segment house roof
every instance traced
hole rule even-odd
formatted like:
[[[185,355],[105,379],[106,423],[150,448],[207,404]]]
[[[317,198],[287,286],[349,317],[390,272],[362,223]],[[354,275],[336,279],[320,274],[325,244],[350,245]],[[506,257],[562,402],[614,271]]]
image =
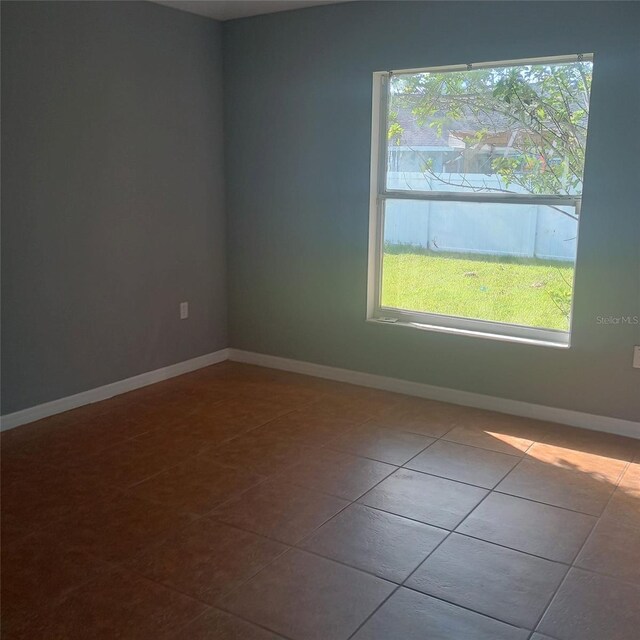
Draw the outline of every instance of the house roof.
[[[403,130],[398,142],[399,146],[419,147],[424,146],[458,148],[464,145],[464,140],[474,136],[479,129],[478,116],[471,117],[449,122],[443,125],[441,135],[438,134],[438,129],[427,122],[419,123],[417,117],[413,114],[413,105],[394,105],[393,110],[396,114],[396,121]],[[495,116],[485,118],[486,122],[481,122],[482,127],[487,130],[488,134],[485,138],[486,143],[498,146],[508,146],[512,132],[516,130],[509,126],[505,118],[496,114]]]
[[[443,137],[439,136],[436,128],[428,125],[429,124],[420,125],[409,107],[401,107],[396,110],[397,115],[396,119],[403,131],[399,141],[399,146],[449,146],[448,141],[448,132],[443,129]]]

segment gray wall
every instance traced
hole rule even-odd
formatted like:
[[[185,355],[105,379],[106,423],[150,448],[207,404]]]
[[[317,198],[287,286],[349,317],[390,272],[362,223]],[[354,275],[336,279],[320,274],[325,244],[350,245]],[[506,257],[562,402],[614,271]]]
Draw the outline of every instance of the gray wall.
[[[640,325],[600,325],[598,317],[640,315],[640,216],[638,208],[638,70],[640,62],[639,3],[592,2],[354,3],[258,17],[224,25],[226,152],[231,343],[233,347],[547,405],[630,419],[640,419],[640,370],[631,368],[632,345],[640,343]],[[371,94],[372,71],[574,53],[595,52],[589,140],[579,247],[572,348],[564,350],[469,338],[365,323]]]
[[[2,275],[2,414],[8,413],[227,347],[226,286],[223,170],[221,25],[217,22],[146,2],[2,2]],[[177,305],[186,299],[190,302],[190,319],[180,322]]]

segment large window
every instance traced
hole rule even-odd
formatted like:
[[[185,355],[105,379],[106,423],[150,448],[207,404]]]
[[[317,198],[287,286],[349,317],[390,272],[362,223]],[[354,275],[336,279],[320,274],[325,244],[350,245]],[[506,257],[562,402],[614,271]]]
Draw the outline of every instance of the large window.
[[[592,69],[591,55],[574,56],[380,73],[374,74],[369,300],[368,316],[373,320],[563,345],[569,345],[575,261],[579,224]]]

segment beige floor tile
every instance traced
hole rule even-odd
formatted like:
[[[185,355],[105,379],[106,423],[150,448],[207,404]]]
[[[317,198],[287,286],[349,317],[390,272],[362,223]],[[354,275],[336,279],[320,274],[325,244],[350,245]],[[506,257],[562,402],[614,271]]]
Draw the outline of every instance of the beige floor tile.
[[[523,640],[527,640],[529,632],[448,603],[414,591],[402,588],[390,597],[355,635],[354,640]]]
[[[395,588],[393,584],[340,564],[297,550],[292,550],[279,558],[247,583],[223,600],[222,608],[294,640],[342,640],[349,637]]]
[[[218,420],[222,422],[233,423],[246,428],[254,428],[289,412],[296,408],[295,403],[284,402],[278,399],[264,399],[254,398],[250,400],[240,397],[236,397],[213,403],[205,409],[199,407],[198,412],[212,420]]]
[[[593,571],[602,573],[640,584],[640,530],[608,518],[602,518],[598,523],[586,543],[575,562],[576,566]]]
[[[222,466],[200,456],[163,472],[129,489],[129,494],[151,501],[167,505],[184,512],[204,515],[226,501],[264,480],[262,476],[244,470]]]
[[[454,529],[487,494],[486,490],[434,476],[401,468],[359,499],[360,503],[392,513],[446,529]]]
[[[629,465],[622,477],[619,483],[619,487],[630,492],[636,492],[640,494],[640,461]]]
[[[137,438],[128,440],[86,460],[84,464],[78,467],[77,471],[83,475],[121,488],[125,488],[137,484],[202,452],[210,445],[205,441],[187,436],[161,433],[154,431]]]
[[[534,443],[526,453],[528,459],[590,475],[604,480],[611,483],[616,483],[627,466],[627,461],[565,447],[543,443]]]
[[[282,637],[243,620],[233,615],[218,609],[214,609],[197,618],[183,629],[175,636],[175,640],[284,640]]]
[[[322,446],[328,441],[340,436],[359,424],[358,422],[341,418],[336,416],[319,416],[303,409],[288,414],[269,422],[255,430],[254,434],[267,433],[274,437],[290,440],[309,446]]]
[[[640,625],[640,586],[635,585],[612,578],[580,569],[572,568],[538,627],[540,631],[560,640],[637,640]]]
[[[348,505],[348,502],[335,497],[279,481],[268,481],[232,500],[218,508],[211,516],[215,519],[246,530],[289,544],[295,544],[308,535]]]
[[[597,516],[601,514],[614,489],[615,485],[599,477],[539,462],[524,460],[495,487],[497,491]]]
[[[552,423],[525,417],[487,410],[467,408],[467,413],[465,414],[463,424],[467,426],[485,430],[490,432],[528,439],[534,441],[540,441],[555,425]]]
[[[354,428],[342,436],[332,440],[326,445],[330,448],[336,449],[388,463],[398,465],[402,465],[428,446],[433,443],[435,439],[417,434],[379,427],[374,424],[368,423]]]
[[[532,439],[508,433],[501,433],[488,427],[484,429],[477,427],[467,425],[463,423],[450,431],[443,438],[444,440],[477,447],[512,455],[523,456],[534,441]]]
[[[298,443],[275,437],[269,433],[264,431],[259,433],[255,432],[249,432],[217,447],[209,453],[202,454],[207,459],[225,466],[229,466],[265,476],[272,475],[298,462],[305,456],[313,455],[314,450]]]
[[[458,424],[466,409],[459,406],[415,398],[411,398],[400,401],[393,406],[382,412],[376,417],[375,422],[380,425],[388,428],[402,430],[434,437],[440,437],[449,431]]]
[[[538,441],[573,450],[605,457],[617,460],[631,461],[640,451],[640,441],[630,438],[558,424],[554,424]]]
[[[305,411],[312,415],[320,417],[337,417],[360,423],[370,420],[376,416],[379,410],[375,405],[363,399],[348,393],[341,392],[329,395],[305,407]]]
[[[82,551],[65,544],[64,539],[48,536],[40,532],[9,542],[3,535],[2,544],[2,625],[10,625],[14,620],[28,618],[40,609],[53,607],[77,588],[95,578],[108,569],[110,565]]]
[[[403,466],[407,468],[490,489],[496,486],[521,459],[518,457],[475,447],[439,440]]]
[[[313,455],[287,469],[277,476],[277,479],[333,495],[348,500],[355,500],[397,469],[397,467],[384,463],[338,451],[324,449],[315,451]]]
[[[0,434],[2,462],[3,639],[56,640],[205,640],[444,640],[629,640],[637,636],[640,580],[640,442],[626,438],[227,361]],[[542,628],[531,636],[516,624],[531,626],[577,552],[577,564],[548,609]],[[397,584],[406,579],[436,597]]]
[[[468,516],[455,531],[558,562],[571,563],[597,521],[595,517],[507,495],[492,493]]]
[[[355,504],[350,506],[323,526],[301,545],[305,549],[392,581],[400,583],[421,563],[447,535],[447,531],[367,507]]]
[[[142,577],[122,570],[117,570],[90,582],[73,592],[70,596],[49,612],[38,615],[24,624],[15,625],[12,629],[3,628],[3,635],[7,634],[13,640],[33,640],[37,639],[58,640],[112,640],[116,638],[131,640],[167,640],[174,637],[179,630],[206,610],[205,605],[175,591],[165,588]]]
[[[251,577],[272,560],[289,548],[276,542],[203,517],[170,538],[160,545],[152,547],[127,565],[155,582],[161,583],[209,604],[215,604],[217,599]]]
[[[615,521],[617,524],[640,530],[640,491],[635,491],[622,488],[618,488],[614,493],[605,510],[602,515],[602,519],[609,519]]]
[[[134,557],[151,546],[159,543],[193,522],[196,516],[181,512],[167,505],[150,502],[131,495],[121,494],[111,499],[80,507],[72,514],[43,528],[42,535],[54,540],[59,539],[73,548],[110,562],[123,562]]]
[[[509,549],[463,536],[454,533],[430,556],[406,582],[407,586],[428,594],[517,626],[533,629],[566,573],[566,566]]]

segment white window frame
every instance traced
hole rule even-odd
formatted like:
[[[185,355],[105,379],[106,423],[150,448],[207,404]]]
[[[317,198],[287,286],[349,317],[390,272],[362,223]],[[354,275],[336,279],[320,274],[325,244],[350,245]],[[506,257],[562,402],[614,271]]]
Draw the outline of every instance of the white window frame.
[[[387,199],[406,199],[410,200],[533,204],[563,206],[573,206],[579,219],[582,196],[571,196],[460,192],[398,190],[388,189],[386,180],[388,145],[388,107],[391,75],[431,72],[463,71],[473,69],[520,65],[547,64],[593,60],[593,54],[571,55],[435,67],[394,71],[382,71],[373,73],[369,245],[367,301],[367,321],[455,334],[565,348],[570,346],[572,312],[570,317],[569,330],[565,331],[433,313],[405,310],[381,305],[384,240],[384,206]]]

